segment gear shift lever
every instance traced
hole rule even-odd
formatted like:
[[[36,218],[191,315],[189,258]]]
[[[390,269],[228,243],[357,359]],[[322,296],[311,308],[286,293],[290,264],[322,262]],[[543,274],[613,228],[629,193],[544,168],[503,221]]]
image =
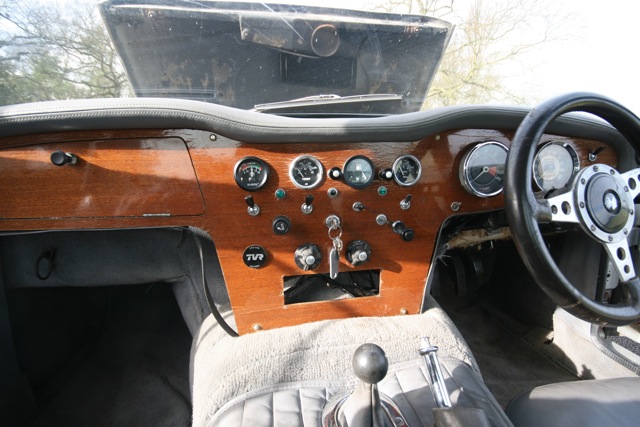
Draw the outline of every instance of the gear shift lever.
[[[384,379],[388,369],[388,361],[384,352],[380,347],[374,344],[366,343],[357,348],[352,359],[352,366],[355,374],[360,381],[351,395],[341,400],[323,416],[325,426],[350,427],[392,427],[396,425],[392,420],[404,420],[395,404],[387,397],[378,393],[377,383]]]
[[[352,394],[341,407],[338,413],[338,417],[341,425],[352,427],[364,427],[394,425],[385,422],[385,414],[381,405],[377,385],[386,375],[388,368],[388,362],[384,352],[378,345],[368,343],[362,345],[355,351],[352,361],[352,366],[355,374],[360,380]]]

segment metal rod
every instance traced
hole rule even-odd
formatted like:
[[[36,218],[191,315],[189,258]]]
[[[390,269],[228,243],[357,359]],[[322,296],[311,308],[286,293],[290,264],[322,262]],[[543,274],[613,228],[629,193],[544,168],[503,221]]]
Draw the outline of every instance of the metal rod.
[[[435,401],[438,407],[451,407],[452,405],[441,368],[437,353],[438,347],[431,345],[428,337],[421,337],[421,347],[418,353],[424,357],[430,382],[432,388]]]

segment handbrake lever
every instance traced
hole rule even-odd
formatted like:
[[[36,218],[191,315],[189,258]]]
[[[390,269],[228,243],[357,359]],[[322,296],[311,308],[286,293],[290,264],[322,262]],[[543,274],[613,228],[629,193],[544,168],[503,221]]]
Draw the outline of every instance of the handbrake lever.
[[[423,356],[425,361],[429,378],[428,378],[433,391],[434,398],[437,406],[443,408],[447,408],[452,406],[447,388],[444,379],[437,353],[439,347],[431,345],[428,337],[421,337],[421,347],[419,350],[419,354]]]
[[[453,407],[448,392],[437,353],[439,347],[431,345],[428,337],[421,338],[421,347],[418,353],[424,357],[427,368],[429,380],[437,407],[433,409],[435,423],[435,427],[458,427],[463,426],[486,427],[490,427],[490,424],[483,410],[478,408],[472,408],[460,406]]]

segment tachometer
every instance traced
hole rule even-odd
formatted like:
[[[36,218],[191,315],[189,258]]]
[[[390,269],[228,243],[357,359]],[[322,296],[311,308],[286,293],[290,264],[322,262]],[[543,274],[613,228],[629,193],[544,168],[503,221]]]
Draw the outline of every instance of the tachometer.
[[[268,167],[264,161],[256,157],[245,157],[236,164],[234,170],[234,177],[237,184],[242,188],[249,191],[254,191],[259,189],[264,186],[268,178],[269,171]]]
[[[367,187],[372,183],[374,176],[374,166],[370,159],[362,155],[356,155],[347,160],[343,168],[343,174],[346,183],[353,188],[360,189]]]
[[[461,183],[466,190],[470,193],[480,197],[487,197],[496,195],[502,192],[504,188],[503,184],[503,180],[505,169],[505,163],[508,150],[506,146],[498,142],[490,141],[479,144],[475,146],[465,154],[460,164],[459,175]]]
[[[290,178],[296,187],[301,188],[308,189],[317,187],[321,183],[324,176],[324,170],[322,165],[319,160],[312,156],[308,155],[303,155],[293,160],[289,169],[289,174]]]
[[[548,191],[564,187],[580,169],[580,163],[575,149],[569,145],[556,142],[550,142],[542,147],[535,157],[533,165],[533,176],[536,183],[539,188],[544,191]]]
[[[396,183],[402,186],[410,186],[415,184],[421,176],[422,168],[420,161],[415,157],[411,155],[404,155],[397,158],[393,164],[392,168],[393,172],[393,176]]]

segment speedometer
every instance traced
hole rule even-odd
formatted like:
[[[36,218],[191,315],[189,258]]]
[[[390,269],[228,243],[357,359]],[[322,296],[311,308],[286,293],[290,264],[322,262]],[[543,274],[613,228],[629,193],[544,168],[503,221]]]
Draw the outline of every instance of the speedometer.
[[[237,184],[242,188],[249,191],[254,191],[263,187],[267,180],[269,172],[268,167],[264,161],[256,157],[245,157],[236,164],[234,171],[234,177]]]
[[[289,174],[290,178],[296,187],[306,189],[315,188],[321,183],[324,173],[323,167],[319,160],[312,156],[308,155],[303,155],[293,160],[289,169]]]
[[[533,169],[533,176],[537,185],[541,190],[546,191],[561,188],[568,184],[575,173],[579,172],[580,164],[576,151],[570,145],[557,142],[552,142],[543,146],[537,154],[534,160]]]

